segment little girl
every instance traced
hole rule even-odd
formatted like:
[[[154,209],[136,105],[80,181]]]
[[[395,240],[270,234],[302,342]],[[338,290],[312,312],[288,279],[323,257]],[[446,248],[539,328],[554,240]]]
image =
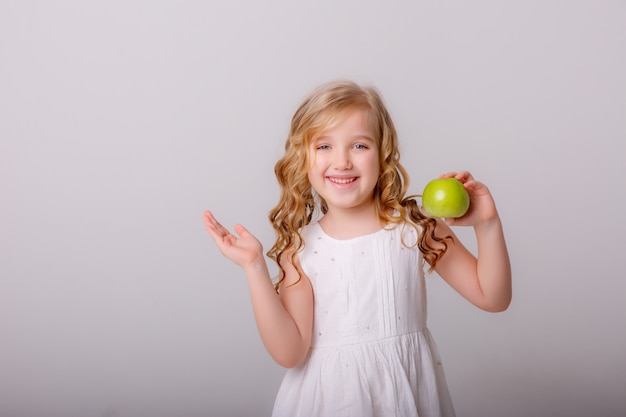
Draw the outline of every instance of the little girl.
[[[410,179],[400,163],[396,130],[377,90],[341,80],[320,86],[303,102],[293,117],[284,155],[274,167],[281,190],[280,200],[269,216],[277,237],[267,255],[278,263],[280,274],[275,283],[270,276],[261,243],[241,225],[235,225],[236,236],[227,231],[208,210],[203,218],[207,229],[222,253],[242,268],[247,278],[256,322],[264,345],[278,364],[288,368],[274,404],[273,417],[455,416],[437,349],[426,324],[426,298],[424,269],[433,270],[472,304],[486,311],[505,311],[511,300],[511,270],[502,227],[492,196],[487,187],[465,172],[442,174],[460,180],[470,194],[471,208],[461,219],[432,219],[422,212],[414,197],[405,197]],[[448,225],[473,226],[477,240],[479,258],[471,254],[457,238]]]

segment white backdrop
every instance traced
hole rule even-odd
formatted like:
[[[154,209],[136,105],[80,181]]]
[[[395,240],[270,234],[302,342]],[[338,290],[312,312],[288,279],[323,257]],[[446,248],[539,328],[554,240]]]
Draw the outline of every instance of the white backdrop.
[[[626,416],[626,277],[624,213],[626,209],[626,1],[320,1],[303,3],[275,0],[260,2],[26,0],[0,3],[0,417],[177,417],[269,415],[284,370],[272,361],[259,340],[243,274],[220,255],[202,226],[201,213],[208,207],[228,226],[241,221],[269,247],[274,236],[266,216],[278,199],[272,166],[281,153],[291,115],[304,96],[321,82],[343,77],[379,87],[399,128],[403,160],[412,177],[412,192],[419,193],[428,180],[447,170],[469,169],[492,189],[504,222],[514,270],[514,300],[508,312],[492,314],[476,310],[433,275],[429,280],[430,327],[438,343],[459,417]],[[471,249],[476,246],[466,229],[457,231]]]

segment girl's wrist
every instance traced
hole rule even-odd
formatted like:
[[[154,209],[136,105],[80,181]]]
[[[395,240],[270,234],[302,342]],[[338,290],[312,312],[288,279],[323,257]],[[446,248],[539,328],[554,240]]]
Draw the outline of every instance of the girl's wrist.
[[[255,274],[264,270],[267,270],[267,265],[262,255],[255,258],[246,264],[240,266],[247,275],[251,274]]]
[[[502,226],[501,221],[498,214],[496,213],[493,217],[483,220],[479,221],[478,223],[474,225],[474,229],[478,232],[484,230],[484,231],[491,230],[494,228],[501,228]]]

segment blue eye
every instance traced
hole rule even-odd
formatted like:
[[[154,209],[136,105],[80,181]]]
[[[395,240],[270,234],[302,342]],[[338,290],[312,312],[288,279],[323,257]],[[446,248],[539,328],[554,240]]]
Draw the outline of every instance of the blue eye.
[[[353,147],[356,149],[368,149],[366,145],[362,144],[355,144]]]
[[[320,145],[315,149],[320,150],[325,150],[330,149],[330,146],[328,145]]]

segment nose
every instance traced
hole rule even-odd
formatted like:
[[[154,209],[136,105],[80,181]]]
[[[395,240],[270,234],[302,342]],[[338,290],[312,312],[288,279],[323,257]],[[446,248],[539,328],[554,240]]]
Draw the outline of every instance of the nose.
[[[352,164],[349,151],[345,150],[338,150],[335,152],[333,164],[335,169],[340,170],[347,170],[352,168]]]

